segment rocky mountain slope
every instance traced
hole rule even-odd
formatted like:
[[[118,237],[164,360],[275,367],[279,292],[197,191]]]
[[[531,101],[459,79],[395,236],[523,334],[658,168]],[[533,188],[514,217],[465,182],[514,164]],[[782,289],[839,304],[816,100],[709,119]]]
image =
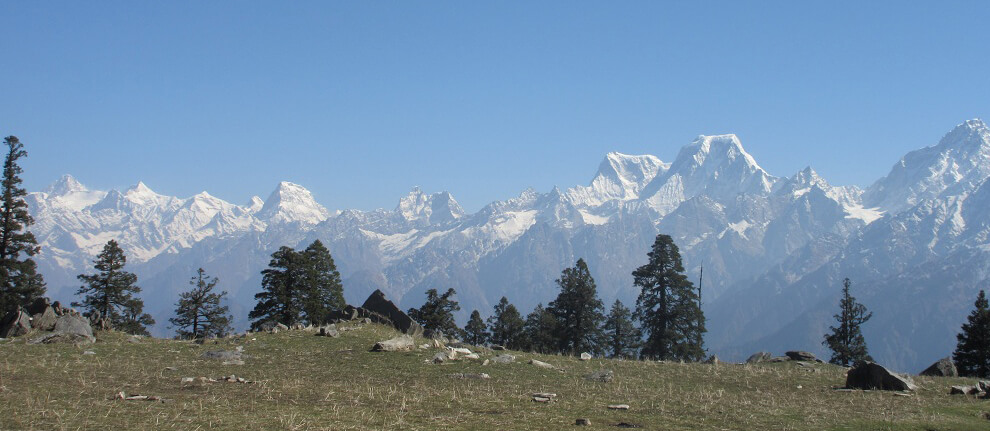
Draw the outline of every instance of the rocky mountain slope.
[[[606,304],[617,298],[633,307],[636,294],[630,272],[644,262],[656,233],[672,234],[680,247],[692,279],[704,264],[703,304],[709,320],[708,348],[726,359],[781,345],[823,353],[820,343],[836,306],[842,277],[854,280],[854,294],[876,313],[865,329],[875,357],[897,368],[913,370],[946,355],[954,344],[954,336],[979,288],[987,286],[987,254],[990,250],[990,132],[981,120],[971,120],[957,126],[935,146],[908,153],[887,175],[866,189],[832,186],[809,167],[788,177],[775,177],[761,168],[735,135],[701,136],[683,148],[671,164],[649,155],[607,154],[589,185],[543,192],[525,190],[516,198],[494,202],[468,215],[448,192],[430,194],[415,188],[390,211],[327,210],[303,186],[283,182],[266,198],[235,205],[204,193],[185,199],[157,194],[141,183],[124,191],[91,191],[68,175],[28,199],[37,224],[31,228],[43,246],[38,262],[54,299],[73,300],[77,274],[91,270],[91,260],[107,240],[116,239],[130,256],[129,268],[139,275],[147,307],[159,322],[166,322],[178,294],[199,266],[218,277],[229,294],[236,323],[242,326],[260,287],[260,272],[278,246],[303,247],[317,238],[329,246],[344,279],[346,299],[356,303],[379,288],[404,307],[420,305],[428,288],[456,288],[464,317],[474,308],[486,315],[503,294],[525,312],[556,297],[555,278],[581,256],[587,261]],[[169,331],[160,323],[159,335]]]

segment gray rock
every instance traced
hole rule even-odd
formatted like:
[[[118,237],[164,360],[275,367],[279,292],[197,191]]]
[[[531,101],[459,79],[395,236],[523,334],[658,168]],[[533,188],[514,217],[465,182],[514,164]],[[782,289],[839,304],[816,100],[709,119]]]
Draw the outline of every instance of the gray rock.
[[[857,364],[847,372],[846,387],[857,389],[875,389],[905,391],[903,390],[913,391],[917,389],[910,377],[889,371],[884,367],[873,362],[865,361]]]
[[[318,335],[327,337],[331,337],[335,338],[340,336],[339,332],[334,324],[330,324],[320,327],[319,330]]]
[[[797,361],[817,361],[815,355],[809,352],[801,351],[789,351],[784,354],[790,359]]]
[[[244,356],[242,352],[238,351],[233,351],[215,350],[205,352],[200,356],[203,358],[210,359],[214,359],[226,361],[237,361],[242,360],[243,356]]]
[[[611,410],[629,410],[630,406],[627,404],[614,404],[612,405],[608,405],[607,408]]]
[[[0,324],[0,338],[6,338],[15,337],[27,334],[32,329],[30,317],[28,313],[20,309],[13,311],[6,314]]]
[[[746,361],[746,363],[750,364],[754,363],[767,362],[774,356],[769,352],[757,352],[750,356]]]
[[[436,364],[440,364],[444,362],[448,361],[451,359],[449,355],[445,352],[439,352],[434,355],[434,356],[431,361]]]
[[[394,338],[376,343],[371,350],[377,352],[385,352],[408,351],[414,350],[415,346],[414,339],[408,335],[404,334]]]
[[[589,374],[585,376],[585,380],[607,383],[612,381],[614,377],[614,372],[611,370],[600,370]]]
[[[957,377],[958,377],[958,371],[951,357],[946,357],[937,361],[920,373],[920,375],[925,376]]]
[[[501,354],[491,358],[491,363],[502,364],[506,364],[515,362],[516,358],[514,355],[508,354]]]

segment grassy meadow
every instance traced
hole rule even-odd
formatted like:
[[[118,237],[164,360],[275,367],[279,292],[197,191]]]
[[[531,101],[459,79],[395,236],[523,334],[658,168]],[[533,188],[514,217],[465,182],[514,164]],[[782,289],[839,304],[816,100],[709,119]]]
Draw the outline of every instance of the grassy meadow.
[[[792,362],[765,364],[688,364],[577,358],[514,352],[516,363],[482,365],[482,361],[499,353],[477,348],[482,360],[462,360],[440,364],[427,363],[439,349],[394,353],[369,352],[375,342],[397,335],[388,327],[369,325],[342,332],[339,338],[319,337],[308,331],[255,334],[200,344],[184,341],[142,338],[138,340],[116,332],[98,333],[95,345],[27,345],[28,336],[0,342],[0,430],[176,429],[181,430],[504,430],[617,429],[619,424],[635,425],[648,430],[716,429],[753,430],[889,429],[894,430],[990,430],[990,401],[947,395],[950,384],[973,383],[973,379],[915,378],[919,391],[906,394],[877,391],[835,391],[844,384],[845,368],[822,364],[804,367]],[[244,365],[224,365],[222,360],[201,358],[208,350],[233,350],[243,346]],[[231,374],[254,382],[182,382],[183,377],[223,377]],[[586,380],[585,375],[602,369],[614,370],[614,379],[607,383]],[[165,402],[114,399],[120,393],[161,397]],[[557,393],[554,403],[539,403],[531,400],[533,392]],[[533,358],[556,365],[561,371],[547,370],[526,363]],[[490,379],[459,378],[459,374],[487,373]],[[608,410],[609,404],[629,404],[630,410]],[[574,426],[577,418],[590,419],[589,427]]]

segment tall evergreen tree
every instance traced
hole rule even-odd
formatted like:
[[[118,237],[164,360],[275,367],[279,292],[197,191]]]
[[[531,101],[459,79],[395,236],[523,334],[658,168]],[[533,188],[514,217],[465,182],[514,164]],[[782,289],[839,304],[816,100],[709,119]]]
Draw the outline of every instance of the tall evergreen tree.
[[[0,315],[26,305],[43,295],[46,289],[42,275],[37,272],[36,263],[30,258],[39,252],[39,247],[33,234],[26,229],[34,222],[28,211],[28,206],[24,199],[28,192],[21,186],[22,181],[19,175],[23,172],[17,161],[27,154],[18,138],[14,136],[8,136],[3,140],[8,149],[4,165],[0,201],[0,256]]]
[[[126,256],[115,240],[109,240],[93,263],[97,273],[92,275],[82,274],[76,277],[85,284],[79,288],[76,295],[83,295],[82,302],[72,302],[73,306],[80,307],[92,316],[98,315],[112,328],[135,334],[148,334],[145,326],[155,324],[150,315],[143,313],[143,301],[135,297],[142,289],[136,285],[137,278],[134,274],[123,270],[126,263]]]
[[[618,300],[616,300],[605,320],[604,326],[605,342],[605,346],[607,353],[613,357],[630,358],[635,358],[641,339],[641,333],[637,327],[633,324],[631,311]]]
[[[176,308],[176,317],[169,319],[179,338],[193,339],[214,336],[220,337],[231,331],[230,321],[231,317],[228,313],[228,307],[220,304],[223,298],[227,294],[226,290],[218,293],[214,290],[218,282],[216,277],[211,278],[206,275],[203,268],[199,268],[188,284],[193,286],[191,290],[181,293]]]
[[[301,306],[305,320],[316,325],[325,323],[326,317],[331,311],[343,309],[346,305],[343,295],[343,289],[340,275],[336,268],[334,261],[329,251],[319,240],[315,240],[302,253],[301,259],[302,269]]]
[[[479,310],[473,310],[471,314],[468,322],[465,328],[465,341],[472,345],[478,346],[482,345],[488,341],[489,337],[485,323],[481,318]]]
[[[558,324],[558,348],[560,352],[569,353],[577,353],[589,351],[600,352],[601,344],[601,326],[604,319],[602,302],[598,299],[596,285],[584,260],[580,258],[573,268],[567,268],[563,270],[560,278],[555,281],[560,289],[557,298],[548,305],[547,310],[554,315]]]
[[[645,357],[667,360],[676,360],[699,361],[704,359],[705,353],[701,336],[706,330],[704,326],[705,319],[698,303],[698,295],[685,274],[678,248],[670,236],[659,234],[648,254],[649,262],[633,271],[635,285],[641,288],[634,316],[641,322],[646,338],[640,354]]]
[[[525,334],[524,330],[525,322],[516,307],[508,302],[507,298],[503,296],[495,307],[493,315],[488,318],[488,322],[490,333],[490,339],[493,344],[500,345],[513,350],[519,350],[525,348]]]
[[[960,375],[982,378],[990,378],[990,307],[984,290],[980,290],[975,304],[975,308],[967,318],[967,322],[962,325],[962,332],[957,335],[957,348],[952,355]]]
[[[303,278],[300,255],[291,248],[283,245],[273,254],[268,268],[262,271],[262,291],[254,295],[258,302],[255,307],[249,314],[249,318],[253,321],[251,325],[252,329],[257,329],[266,322],[281,323],[288,326],[301,321],[302,311],[302,304],[300,293]]]
[[[872,313],[868,312],[865,306],[857,302],[850,292],[851,281],[847,277],[843,281],[843,291],[840,303],[840,312],[834,316],[838,322],[838,326],[830,326],[830,333],[825,335],[823,343],[833,352],[829,363],[845,366],[849,366],[864,360],[873,361],[868,353],[866,343],[861,330],[861,325],[872,317]]]
[[[462,333],[454,319],[453,312],[461,310],[457,301],[452,299],[455,294],[454,288],[450,288],[444,294],[440,295],[436,289],[430,289],[426,291],[427,299],[425,303],[419,308],[409,308],[408,315],[426,330],[434,331],[439,331],[448,336],[461,337]]]
[[[559,338],[556,333],[558,326],[555,316],[542,306],[542,304],[538,304],[531,313],[527,315],[524,327],[526,345],[530,351],[541,353],[550,353],[558,351],[559,343]]]

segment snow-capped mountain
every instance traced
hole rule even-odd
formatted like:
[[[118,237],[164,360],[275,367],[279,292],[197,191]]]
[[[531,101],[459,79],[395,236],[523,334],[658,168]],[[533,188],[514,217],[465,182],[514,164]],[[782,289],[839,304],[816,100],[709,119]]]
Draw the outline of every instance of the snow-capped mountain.
[[[842,277],[854,279],[854,294],[876,313],[865,329],[876,358],[910,372],[946,354],[978,286],[986,286],[990,233],[990,134],[982,120],[970,120],[953,129],[936,146],[908,153],[887,175],[865,190],[831,185],[810,167],[787,177],[775,177],[761,168],[735,135],[701,136],[683,148],[670,164],[650,155],[607,154],[588,185],[542,192],[529,189],[514,198],[494,202],[468,215],[447,191],[429,194],[416,187],[391,210],[327,210],[301,185],[281,182],[267,199],[235,206],[205,192],[186,198],[162,196],[141,183],[126,190],[91,191],[68,175],[27,199],[36,223],[32,228],[43,249],[37,260],[54,299],[71,300],[78,286],[76,275],[90,270],[92,260],[109,238],[117,240],[129,256],[128,268],[138,274],[148,308],[160,323],[168,321],[177,296],[199,266],[221,279],[237,324],[244,327],[271,252],[284,245],[301,248],[318,238],[329,247],[344,279],[346,299],[356,303],[378,288],[405,307],[421,304],[425,290],[455,288],[464,319],[474,308],[486,315],[503,295],[524,312],[553,300],[560,271],[582,257],[587,261],[606,304],[617,298],[632,307],[637,294],[630,273],[643,262],[657,233],[671,234],[681,249],[691,278],[704,264],[703,306],[709,318],[708,348],[725,359],[737,359],[760,349],[802,349],[822,353],[821,340],[837,301]]]

